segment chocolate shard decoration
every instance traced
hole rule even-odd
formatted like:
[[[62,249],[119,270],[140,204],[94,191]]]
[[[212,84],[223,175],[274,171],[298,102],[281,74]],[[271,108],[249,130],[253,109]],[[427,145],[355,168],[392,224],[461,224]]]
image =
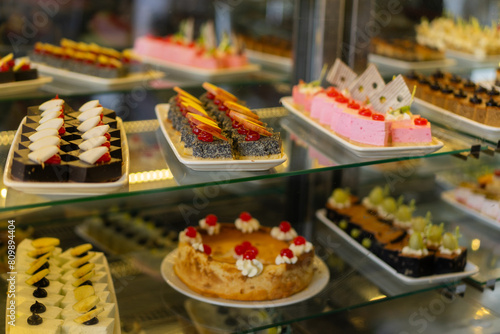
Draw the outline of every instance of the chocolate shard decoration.
[[[337,58],[334,64],[326,76],[326,80],[335,87],[342,90],[348,88],[353,82],[357,76],[355,72],[348,66],[338,58]]]
[[[367,68],[349,87],[349,91],[354,99],[361,101],[365,101],[375,94],[385,88],[385,83],[378,70],[374,64],[370,64]]]
[[[403,75],[399,75],[386,85],[383,90],[373,95],[370,99],[371,104],[375,110],[381,113],[385,113],[392,108],[393,110],[398,109],[405,106],[409,106],[411,102],[411,94],[402,76]]]

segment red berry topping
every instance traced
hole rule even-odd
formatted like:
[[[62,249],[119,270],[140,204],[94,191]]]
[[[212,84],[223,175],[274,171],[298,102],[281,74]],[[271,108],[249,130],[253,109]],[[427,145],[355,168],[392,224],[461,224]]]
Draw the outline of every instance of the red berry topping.
[[[423,118],[419,117],[421,118],[417,118],[414,120],[414,124],[417,125],[423,126],[427,125],[428,122],[427,119]]]
[[[198,133],[198,138],[200,141],[207,142],[213,142],[213,135],[207,132],[203,131],[199,134]]]
[[[339,103],[348,103],[349,101],[349,99],[341,95],[339,95],[339,96],[335,98],[335,101]]]
[[[256,256],[257,256],[259,252],[257,248],[255,246],[251,246],[246,250],[248,251],[252,251],[255,255]]]
[[[246,135],[249,133],[249,130],[248,130],[243,127],[239,127],[237,131],[238,131],[239,134]]]
[[[9,68],[8,64],[5,63],[1,65],[0,68],[0,72],[6,72],[10,70],[10,66]]]
[[[360,110],[359,110],[358,114],[362,116],[370,117],[372,115],[372,111],[370,109],[364,108]]]
[[[111,157],[109,152],[107,152],[103,154],[96,162],[96,164],[98,163],[102,163],[109,162],[111,159]]]
[[[219,105],[223,104],[221,103],[223,102],[219,99],[214,98],[213,100],[214,104]]]
[[[195,228],[190,226],[191,227],[187,227],[185,234],[187,237],[191,238],[195,238],[197,234],[197,232]]]
[[[232,121],[232,127],[236,129],[240,128],[244,125],[235,121]]]
[[[235,246],[234,250],[236,254],[237,255],[239,256],[244,254],[247,249],[242,245],[238,245],[236,246]]]
[[[105,133],[104,136],[107,138],[108,142],[111,138],[110,134],[109,133]]]
[[[192,132],[197,135],[198,135],[203,131],[201,130],[195,126],[192,127]]]
[[[282,221],[279,226],[280,230],[285,233],[289,231],[290,231],[291,227],[290,223],[286,221]]]
[[[360,105],[354,102],[350,102],[348,105],[348,108],[355,109],[359,109],[360,107]]]
[[[61,162],[61,157],[57,154],[54,155],[44,162],[46,164],[60,164]]]
[[[227,111],[228,109],[228,107],[223,104],[220,104],[218,108],[220,111]]]
[[[241,245],[246,249],[244,250],[250,249],[250,247],[252,247],[251,243],[248,241],[244,241]]]
[[[340,95],[340,93],[333,87],[329,87],[326,91],[327,96],[332,97],[336,97]]]
[[[301,236],[297,236],[293,241],[294,244],[297,245],[297,246],[306,244],[306,240],[305,238]]]
[[[205,244],[203,244],[204,253],[208,255],[210,255],[212,251],[211,247]]]
[[[63,135],[66,131],[64,126],[61,126],[58,131],[59,135]]]
[[[210,226],[215,226],[217,222],[217,216],[213,214],[208,214],[205,219],[206,224]]]
[[[284,257],[293,258],[294,256],[294,255],[293,251],[288,248],[287,248],[280,250],[280,256]]]
[[[206,97],[209,99],[214,99],[215,97],[215,95],[209,92],[207,92]]]
[[[246,222],[250,221],[252,218],[253,217],[249,214],[251,213],[246,212],[242,212],[239,217],[242,220]]]
[[[372,119],[375,120],[379,121],[383,121],[385,120],[385,116],[381,114],[374,113],[373,115],[372,113]]]
[[[255,259],[257,255],[255,251],[252,249],[248,250],[243,254],[243,259],[247,260],[251,260]]]
[[[110,143],[111,142],[107,141],[100,146],[102,146],[107,147],[109,150],[110,146]]]
[[[245,141],[256,141],[260,139],[260,134],[256,132],[249,130],[245,138]],[[238,131],[239,133],[239,130]]]

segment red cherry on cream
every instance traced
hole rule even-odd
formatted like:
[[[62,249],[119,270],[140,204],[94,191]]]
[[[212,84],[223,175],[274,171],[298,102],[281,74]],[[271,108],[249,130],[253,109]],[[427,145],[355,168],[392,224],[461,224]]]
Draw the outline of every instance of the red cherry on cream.
[[[374,113],[373,115],[372,113],[372,119],[375,120],[379,121],[383,121],[385,120],[385,116],[381,114]]]
[[[251,243],[248,241],[244,241],[242,244],[242,245],[245,249],[246,250],[250,248],[251,247],[252,247]]]
[[[195,238],[197,234],[197,232],[195,228],[190,226],[191,227],[187,227],[185,234],[187,237],[191,238]]]
[[[280,250],[280,256],[284,257],[293,258],[294,256],[294,255],[293,251],[288,248],[287,248]]]
[[[239,217],[242,220],[246,222],[250,221],[252,218],[253,217],[249,214],[251,213],[246,212],[242,212]]]
[[[206,224],[210,226],[215,226],[217,222],[217,216],[216,216],[213,214],[208,214],[205,219]]]
[[[246,250],[246,248],[242,245],[239,245],[235,246],[234,250],[236,254],[237,255],[239,256],[244,254]]]
[[[306,244],[306,240],[305,238],[301,236],[297,236],[293,241],[293,244],[297,245],[297,246]]]
[[[243,259],[247,260],[251,260],[255,259],[257,254],[256,254],[254,250],[250,249],[251,250],[247,250],[243,255]]]
[[[285,233],[289,231],[290,231],[291,227],[290,223],[286,221],[282,221],[279,226],[280,230]]]

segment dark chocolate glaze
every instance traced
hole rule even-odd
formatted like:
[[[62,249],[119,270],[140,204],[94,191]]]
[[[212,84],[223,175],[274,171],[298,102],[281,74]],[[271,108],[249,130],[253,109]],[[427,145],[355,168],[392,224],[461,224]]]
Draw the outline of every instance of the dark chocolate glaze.
[[[478,98],[476,94],[474,94],[474,96],[469,99],[470,102],[474,104],[480,104],[482,103],[482,99]]]
[[[463,91],[461,88],[457,93],[456,93],[453,95],[457,98],[466,98],[467,96]]]
[[[489,90],[488,90],[487,94],[490,96],[496,96],[500,95],[500,92],[493,87]]]
[[[476,90],[475,88],[475,93],[478,94],[480,94],[487,93],[487,89],[481,86],[477,86]]]
[[[88,251],[85,252],[80,254],[75,257],[80,258],[81,258],[87,255],[88,255]]]
[[[444,73],[440,70],[438,69],[437,71],[432,74],[432,78],[436,79],[440,79],[444,78]]]
[[[438,91],[442,89],[441,88],[438,82],[437,81],[433,82],[430,86],[430,89],[434,91]]]
[[[491,98],[486,102],[486,106],[493,107],[498,107],[498,103],[493,100],[493,98]]]
[[[441,92],[444,94],[451,94],[453,93],[453,89],[451,88],[447,85],[445,86],[441,89]]]
[[[46,278],[45,277],[43,278],[39,281],[33,284],[34,286],[42,288],[47,287],[50,285],[50,281]]]
[[[93,286],[93,283],[89,280],[86,281],[79,285],[81,286],[88,285]]]

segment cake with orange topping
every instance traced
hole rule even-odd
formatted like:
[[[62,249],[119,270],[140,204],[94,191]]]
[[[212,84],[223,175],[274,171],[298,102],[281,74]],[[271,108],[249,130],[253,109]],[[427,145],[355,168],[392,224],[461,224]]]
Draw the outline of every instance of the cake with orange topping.
[[[180,232],[178,249],[174,267],[176,275],[192,290],[206,296],[235,300],[254,301],[272,300],[288,297],[306,288],[311,282],[314,272],[314,246],[295,231],[288,222],[283,222],[277,227],[272,228],[261,226],[258,221],[245,211],[234,223],[219,223],[213,214],[201,220],[198,227],[191,226]]]

